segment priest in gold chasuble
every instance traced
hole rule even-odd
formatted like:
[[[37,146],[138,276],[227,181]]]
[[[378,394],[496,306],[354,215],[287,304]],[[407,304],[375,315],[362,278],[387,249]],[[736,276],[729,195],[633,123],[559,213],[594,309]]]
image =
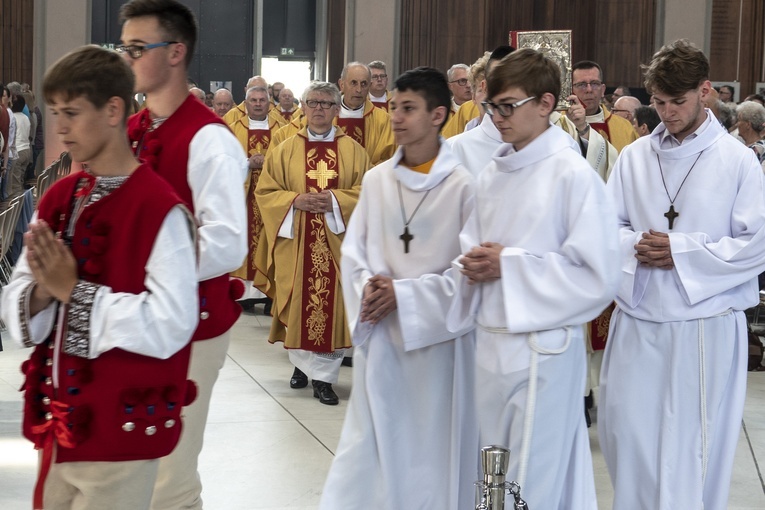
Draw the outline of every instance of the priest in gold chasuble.
[[[331,386],[337,380],[343,356],[343,349],[351,346],[340,284],[340,247],[347,223],[358,199],[363,176],[370,165],[366,151],[332,124],[339,109],[340,92],[332,83],[314,82],[305,90],[303,102],[307,126],[269,152],[266,163],[255,193],[263,217],[264,231],[256,255],[255,285],[273,299],[273,319],[269,342],[283,341],[296,368],[289,383],[292,388],[306,387],[309,378],[313,380],[313,394],[322,404],[334,405],[339,401]]]
[[[245,99],[245,104],[247,115],[234,122],[229,126],[234,133],[247,154],[249,171],[245,185],[246,206],[248,215],[248,254],[242,266],[236,271],[232,275],[252,283],[255,273],[254,258],[263,224],[261,216],[255,197],[255,190],[274,134],[280,126],[268,118],[269,99],[267,88],[256,86],[248,89]],[[244,299],[257,299],[265,297],[262,293],[248,284]]]
[[[392,157],[395,150],[395,144],[389,116],[387,112],[374,106],[368,97],[372,73],[368,66],[358,62],[353,62],[346,65],[342,72],[339,82],[342,93],[342,99],[336,123],[343,131],[366,149],[373,166]]]

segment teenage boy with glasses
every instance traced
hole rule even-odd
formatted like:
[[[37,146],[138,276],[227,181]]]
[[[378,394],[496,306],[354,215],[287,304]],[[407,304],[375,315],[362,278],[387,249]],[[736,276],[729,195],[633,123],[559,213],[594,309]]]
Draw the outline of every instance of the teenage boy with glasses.
[[[549,122],[560,92],[560,73],[557,64],[532,49],[520,49],[499,62],[489,74],[486,109],[505,142],[477,178],[476,209],[461,234],[463,255],[457,262],[462,265],[449,326],[455,332],[471,323],[476,323],[476,399],[480,429],[480,444],[504,445],[512,451],[507,478],[519,482],[530,508],[568,508],[576,510],[596,508],[596,498],[588,435],[581,407],[586,367],[582,324],[594,318],[613,298],[619,278],[617,262],[618,247],[615,217],[601,178],[581,156],[573,138]]]

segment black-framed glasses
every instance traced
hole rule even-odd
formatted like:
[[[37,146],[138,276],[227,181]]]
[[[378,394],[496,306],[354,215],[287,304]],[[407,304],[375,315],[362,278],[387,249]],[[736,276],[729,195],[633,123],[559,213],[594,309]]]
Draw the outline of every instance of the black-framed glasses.
[[[456,83],[460,86],[466,86],[468,83],[468,79],[466,78],[461,78],[463,79],[452,80],[448,82],[451,83]]]
[[[573,84],[572,86],[574,89],[585,90],[588,86],[592,88],[593,89],[598,88],[604,84],[600,81],[594,80],[596,81],[584,82],[578,82]]]
[[[372,75],[372,80],[383,80],[387,78],[387,74],[380,74],[376,75]]]
[[[327,110],[336,105],[336,103],[331,101],[306,100],[305,103],[309,108],[316,108],[318,105],[322,109]]]
[[[487,101],[483,102],[482,104],[489,115],[493,117],[497,113],[501,116],[507,118],[513,116],[514,110],[536,98],[536,96],[531,96],[514,103],[507,103],[497,104]]]
[[[154,43],[143,45],[119,45],[114,48],[118,53],[127,54],[133,59],[139,59],[142,55],[144,51],[160,47],[163,47],[179,43],[176,41],[163,41],[165,42]]]

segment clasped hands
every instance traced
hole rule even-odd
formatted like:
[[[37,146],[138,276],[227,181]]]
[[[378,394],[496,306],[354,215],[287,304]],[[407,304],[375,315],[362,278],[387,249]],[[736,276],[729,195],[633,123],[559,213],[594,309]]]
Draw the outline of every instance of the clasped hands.
[[[381,321],[397,307],[395,292],[392,278],[381,275],[374,275],[368,282],[364,289],[360,317],[361,322],[368,322],[374,325]]]
[[[27,249],[26,256],[32,275],[36,282],[32,297],[38,306],[31,306],[38,311],[55,299],[65,303],[69,302],[72,291],[78,282],[77,263],[70,249],[64,244],[63,240],[56,236],[46,222],[41,220],[35,223],[30,224],[28,232],[24,234],[24,242]]]
[[[251,155],[248,159],[248,165],[250,169],[262,169],[264,164],[265,157],[261,154],[255,154]]]
[[[661,269],[669,270],[674,267],[674,262],[672,256],[669,237],[667,233],[659,232],[650,229],[648,233],[644,232],[640,241],[634,247],[636,251],[635,256],[640,263]]]
[[[470,284],[479,283],[499,279],[501,276],[499,260],[501,252],[505,246],[498,243],[490,242],[484,242],[479,246],[472,249],[457,261],[463,266],[461,273],[467,277]]]
[[[300,194],[298,195],[293,204],[295,208],[312,213],[317,214],[331,212],[333,209],[332,194],[329,190],[324,190],[320,192],[312,192]]]

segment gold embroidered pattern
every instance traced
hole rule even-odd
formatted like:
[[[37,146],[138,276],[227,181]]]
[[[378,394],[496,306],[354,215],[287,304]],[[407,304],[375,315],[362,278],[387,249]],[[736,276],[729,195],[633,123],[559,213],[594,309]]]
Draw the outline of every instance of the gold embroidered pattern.
[[[332,281],[326,275],[329,271],[332,260],[330,251],[327,242],[323,219],[319,216],[311,219],[311,231],[315,240],[310,245],[312,266],[311,275],[308,279],[308,304],[305,310],[310,313],[306,321],[306,327],[308,334],[308,339],[315,345],[321,345],[324,341],[324,334],[327,324],[328,314],[323,311],[328,304],[328,299],[330,292],[329,286]]]
[[[595,320],[595,325],[598,337],[604,339],[608,337],[610,322],[613,311],[613,307],[609,305]]]
[[[254,134],[249,137],[248,145],[249,147],[249,155],[251,156],[257,154],[263,154],[267,151],[270,144],[270,137],[266,135],[260,136],[258,134]]]

